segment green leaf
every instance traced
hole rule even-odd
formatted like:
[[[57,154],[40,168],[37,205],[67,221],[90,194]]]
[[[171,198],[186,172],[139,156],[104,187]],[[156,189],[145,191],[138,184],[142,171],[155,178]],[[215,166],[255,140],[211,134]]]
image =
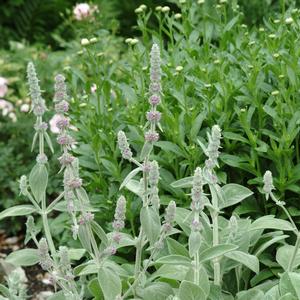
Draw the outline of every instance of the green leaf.
[[[38,203],[42,200],[42,197],[44,197],[46,191],[48,180],[48,172],[46,166],[42,164],[37,163],[33,168],[30,174],[29,179],[29,183],[30,187],[35,199]]]
[[[231,251],[233,252],[226,253],[225,256],[242,264],[243,264],[251,270],[257,274],[259,271],[259,261],[256,256],[245,253],[241,251]]]
[[[88,289],[90,293],[94,296],[94,299],[92,300],[103,300],[104,298],[102,291],[97,278],[93,278],[88,284]]]
[[[279,298],[278,300],[299,300],[299,298],[297,298],[290,293],[288,293],[284,295]]]
[[[170,295],[174,295],[172,287],[168,284],[163,282],[154,282],[156,283],[151,283],[150,285],[144,288],[143,289],[141,295],[142,293],[142,299],[145,300],[166,300]]]
[[[86,251],[85,249],[70,249],[69,248],[68,253],[70,260],[80,260],[84,255]]]
[[[83,266],[81,265],[75,268],[75,275],[83,276],[86,275],[94,274],[98,273],[99,269],[99,267],[95,264],[90,264]],[[78,268],[79,267],[81,268]]]
[[[250,144],[249,143],[248,139],[247,139],[241,135],[236,133],[230,132],[223,132],[222,134],[225,139],[233,140],[238,141],[240,141],[246,144]]]
[[[214,246],[203,251],[199,254],[199,261],[200,263],[204,263],[205,262],[221,256],[238,248],[238,246],[231,244],[219,244],[221,245]]]
[[[92,220],[91,225],[92,229],[95,234],[96,234],[103,244],[105,246],[109,245],[108,244],[108,240],[107,236],[105,232],[102,228],[97,222],[93,221]]]
[[[160,224],[160,218],[158,212],[152,207],[147,207],[149,206],[145,207],[142,207],[140,214],[140,220],[142,228],[146,235],[146,236],[152,246],[155,242],[156,242],[160,234],[161,225]]]
[[[11,253],[6,257],[5,261],[8,263],[10,263],[17,267],[18,266],[31,266],[37,264],[39,261],[38,250],[36,249],[26,248],[28,249],[23,249],[15,251]]]
[[[119,295],[121,295],[122,291],[122,286],[121,281],[118,275],[110,269],[106,267],[101,267],[98,273],[98,281],[103,293],[105,300],[113,300]]]
[[[167,141],[160,141],[156,143],[156,146],[160,147],[163,150],[168,153],[168,152],[172,152],[178,156],[179,157],[186,157],[186,154],[181,150],[179,146],[171,142]]]
[[[171,238],[167,238],[166,241],[167,241],[167,245],[169,253],[172,254],[180,255],[184,256],[189,257],[189,253],[184,246],[175,240]]]
[[[144,142],[146,143],[144,144],[141,152],[140,159],[142,161],[150,154],[153,148],[153,143],[148,142]]]
[[[92,253],[91,241],[89,229],[88,229],[87,225],[81,225],[83,226],[79,226],[78,235],[80,241],[82,246],[90,253]]]
[[[281,236],[276,236],[270,240],[264,243],[255,251],[255,255],[258,257],[262,252],[270,246],[289,237],[288,235],[279,235]]]
[[[36,210],[34,206],[32,205],[21,205],[17,206],[14,206],[9,208],[5,210],[0,213],[0,220],[5,218],[7,217],[18,216],[22,216],[34,213]]]
[[[172,279],[180,281],[184,280],[188,271],[189,271],[190,267],[185,266],[181,265],[162,265],[159,269],[150,276],[149,281],[151,280],[152,281],[156,278],[163,278]]]
[[[231,206],[240,202],[246,198],[252,195],[253,193],[252,191],[245,187],[237,184],[227,184],[222,187],[224,203],[220,203],[220,209]]]
[[[295,246],[289,245],[284,245],[277,250],[276,257],[276,261],[282,266],[285,271],[287,271],[290,259],[292,256],[294,252]],[[300,249],[298,249],[294,262],[293,268],[297,268],[300,264]]]
[[[191,176],[189,177],[183,178],[174,182],[171,183],[171,186],[174,188],[191,188],[193,184],[193,176]]]
[[[179,290],[179,296],[180,300],[203,300],[207,299],[207,297],[203,290],[202,290],[200,286],[188,281],[184,280],[180,285]]]
[[[193,230],[189,236],[189,254],[191,258],[198,252],[201,244],[201,236],[200,232],[193,232]]]
[[[255,289],[251,289],[251,290],[239,292],[237,295],[237,300],[263,300],[264,298],[264,294],[261,290]]]
[[[120,190],[125,186],[127,185],[129,181],[133,178],[141,171],[143,170],[141,169],[143,168],[139,167],[135,169],[130,172],[123,181],[121,185],[120,186],[119,190]]]
[[[127,189],[140,197],[141,197],[141,195],[140,182],[137,180],[131,179],[131,181],[130,179],[126,185],[126,187]]]
[[[288,231],[292,231],[295,229],[294,228],[290,222],[283,220],[274,218],[274,216],[270,215],[265,216],[261,217],[253,222],[250,227],[250,230],[272,229],[284,230]]]
[[[67,299],[66,299],[62,291],[60,291],[48,297],[47,300],[69,300]]]
[[[153,264],[161,264],[178,265],[191,266],[191,261],[188,257],[179,255],[169,255],[167,256],[161,257],[156,260],[155,261]]]
[[[289,272],[285,272],[281,277],[279,282],[279,286],[280,294],[283,295],[290,293],[298,299],[300,299],[300,275],[299,273]]]

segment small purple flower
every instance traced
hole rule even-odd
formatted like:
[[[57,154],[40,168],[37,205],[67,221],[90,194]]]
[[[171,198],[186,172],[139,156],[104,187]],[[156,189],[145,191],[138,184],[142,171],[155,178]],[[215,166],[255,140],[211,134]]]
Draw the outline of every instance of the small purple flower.
[[[197,220],[194,219],[191,224],[191,230],[194,231],[200,231],[202,227],[201,223]]]
[[[149,142],[155,142],[159,140],[159,134],[157,132],[149,131],[145,133],[145,140]]]
[[[39,104],[34,104],[34,106],[33,111],[36,116],[41,116],[45,113],[46,109],[45,105],[42,103],[37,103]]]
[[[56,125],[60,130],[65,129],[68,127],[69,127],[69,119],[65,117],[61,116],[60,117],[56,122]]]
[[[74,142],[73,138],[69,135],[65,134],[62,134],[57,137],[57,143],[64,146],[71,146]]]
[[[161,91],[161,87],[160,83],[156,82],[152,82],[150,85],[150,93],[153,94],[160,93]]]
[[[148,173],[150,172],[151,168],[151,163],[147,162],[144,162],[142,166],[142,168],[143,172]]]
[[[34,125],[34,129],[38,132],[45,132],[47,130],[48,126],[49,125],[45,122],[41,122],[40,124],[35,123],[37,124]]]
[[[61,157],[58,158],[59,161],[62,166],[66,166],[72,164],[73,160],[74,162],[75,157],[68,153],[64,153]]]
[[[69,108],[69,103],[66,101],[64,100],[60,102],[55,104],[55,111],[58,113],[64,113],[68,112]]]
[[[48,160],[47,156],[46,155],[42,153],[43,154],[38,154],[37,158],[36,159],[37,163],[42,164],[46,164]]]
[[[149,111],[146,116],[148,121],[153,122],[159,122],[159,121],[161,118],[161,113],[158,111]]]
[[[72,189],[80,188],[82,185],[82,179],[80,178],[74,178],[72,179],[67,182],[67,186]]]
[[[86,222],[91,222],[94,218],[94,214],[90,212],[86,212],[84,215],[84,218]]]
[[[151,105],[155,105],[154,106],[159,104],[160,102],[160,96],[158,95],[153,95],[149,98],[149,102]]]
[[[112,227],[113,225],[114,230],[119,231],[124,228],[125,224],[126,223],[122,220],[116,220],[114,221]]]
[[[117,244],[119,244],[121,240],[121,234],[118,232],[114,232],[113,234],[113,238],[112,236],[113,241]]]
[[[67,204],[67,210],[69,213],[73,213],[75,208],[74,203],[72,200],[70,201],[68,201]]]

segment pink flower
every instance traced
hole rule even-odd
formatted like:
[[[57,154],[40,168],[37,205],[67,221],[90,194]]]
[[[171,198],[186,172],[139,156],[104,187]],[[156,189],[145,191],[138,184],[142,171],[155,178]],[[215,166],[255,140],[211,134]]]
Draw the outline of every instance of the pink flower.
[[[97,89],[97,86],[94,82],[91,87],[91,92],[94,93],[95,93]]]
[[[49,122],[50,126],[51,133],[52,132],[57,134],[61,131],[60,130],[57,126],[57,122],[61,119],[61,115],[57,114],[55,114],[51,119]]]
[[[0,99],[0,110],[2,110],[2,115],[5,116],[12,111],[14,107],[13,106],[11,103],[3,99]]]
[[[79,3],[74,7],[73,11],[75,19],[80,21],[81,20],[88,18],[92,13],[93,12],[89,4],[85,3]]]
[[[6,79],[2,77],[0,77],[0,97],[4,97],[6,94],[8,90],[7,83],[8,83],[7,79]]]

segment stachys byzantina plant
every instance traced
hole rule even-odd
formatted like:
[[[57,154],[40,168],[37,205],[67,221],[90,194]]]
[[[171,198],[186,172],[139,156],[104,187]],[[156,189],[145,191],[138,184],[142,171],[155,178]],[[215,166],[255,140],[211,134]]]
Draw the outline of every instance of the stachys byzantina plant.
[[[32,110],[37,119],[34,127],[36,131],[33,141],[33,148],[37,143],[39,150],[36,163],[28,178],[24,175],[20,181],[20,191],[31,203],[10,208],[0,213],[0,219],[11,216],[28,215],[26,242],[32,240],[36,248],[29,248],[14,252],[7,257],[6,261],[17,266],[24,266],[39,263],[50,275],[57,291],[51,299],[85,299],[124,300],[128,299],[187,300],[199,299],[207,300],[234,299],[242,300],[254,298],[276,300],[280,297],[292,297],[287,299],[293,299],[298,296],[297,284],[299,275],[295,271],[298,264],[299,233],[282,201],[278,201],[272,192],[274,188],[270,173],[265,174],[263,191],[275,201],[287,214],[289,221],[277,219],[272,216],[264,216],[252,222],[235,214],[230,215],[227,220],[225,210],[252,195],[252,191],[245,187],[233,183],[227,184],[218,172],[222,133],[219,125],[214,125],[208,135],[207,146],[199,140],[199,144],[207,159],[197,167],[191,177],[184,178],[172,184],[173,188],[184,189],[190,196],[190,205],[186,208],[176,207],[176,202],[171,200],[165,209],[162,208],[159,189],[160,167],[153,154],[155,145],[159,138],[158,130],[161,114],[158,109],[162,96],[161,80],[162,76],[160,50],[158,44],[153,44],[150,55],[150,73],[149,98],[150,110],[146,113],[147,122],[144,136],[145,142],[140,154],[135,156],[123,130],[119,130],[117,142],[123,159],[136,166],[126,177],[119,189],[126,188],[140,197],[141,207],[139,217],[140,228],[136,237],[124,232],[126,212],[126,199],[121,193],[118,197],[111,232],[107,233],[94,219],[94,215],[80,175],[79,162],[72,152],[75,141],[70,132],[69,101],[64,75],[55,76],[55,87],[54,106],[57,116],[56,125],[59,129],[57,141],[62,151],[59,160],[63,174],[63,189],[55,200],[50,202],[46,193],[48,178],[48,161],[44,147],[45,141],[53,152],[51,141],[47,132],[47,124],[43,119],[46,109],[33,63],[28,63],[28,79],[33,106]],[[265,249],[287,238],[283,231],[293,231],[297,238],[294,246],[286,245],[278,249],[277,260],[285,271],[280,280],[281,286],[276,280],[247,290],[258,282],[260,262],[265,263],[261,257]],[[81,244],[81,248],[68,249],[66,245],[55,245],[48,219],[49,214],[62,208],[69,214],[71,236]],[[116,254],[121,247],[130,247],[134,252],[134,265]],[[0,290],[8,300],[16,292],[12,290],[0,285]],[[38,229],[33,218],[38,213],[42,221],[42,231]],[[288,262],[283,255],[284,251],[291,254]],[[25,298],[24,287],[20,285],[20,291]],[[262,234],[265,229],[278,230]],[[74,266],[75,261],[80,259],[81,263]]]

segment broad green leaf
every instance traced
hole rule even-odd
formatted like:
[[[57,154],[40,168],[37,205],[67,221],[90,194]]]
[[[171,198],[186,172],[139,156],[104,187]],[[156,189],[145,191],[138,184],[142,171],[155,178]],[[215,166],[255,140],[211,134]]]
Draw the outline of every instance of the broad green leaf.
[[[72,260],[80,260],[84,255],[86,251],[85,249],[69,249],[68,251],[69,259]]]
[[[191,261],[188,257],[179,255],[169,255],[167,256],[161,257],[156,260],[155,261],[153,264],[161,264],[178,265],[191,266]]]
[[[33,168],[30,174],[29,179],[29,184],[32,192],[36,201],[40,202],[44,196],[46,191],[48,180],[48,172],[46,167],[45,164],[41,164],[37,163]]]
[[[245,187],[237,184],[227,184],[222,187],[224,203],[220,203],[220,209],[231,206],[240,202],[246,198],[252,195],[253,193],[252,191]]]
[[[221,245],[214,246],[203,251],[199,254],[199,259],[200,263],[204,263],[205,262],[221,256],[238,248],[238,246],[231,244],[219,244]]]
[[[189,176],[191,177],[186,177],[171,183],[171,186],[174,188],[191,188],[193,184],[193,176]]]
[[[82,276],[91,274],[95,274],[98,273],[99,267],[95,264],[89,264],[85,266],[82,267],[84,268],[79,268],[75,269],[75,275],[79,275]]]
[[[150,154],[153,148],[153,143],[148,142],[144,142],[146,143],[144,144],[141,152],[140,159],[142,161]]]
[[[78,235],[80,241],[82,246],[90,253],[92,253],[91,241],[89,229],[86,224],[81,226],[79,226]]]
[[[115,299],[118,295],[121,295],[122,291],[122,286],[121,281],[118,275],[110,269],[105,267],[101,267],[103,268],[100,268],[98,274],[98,278],[99,284],[102,290],[105,300],[111,300]]]
[[[240,141],[247,144],[249,143],[248,139],[247,139],[241,135],[236,133],[230,132],[223,132],[222,134],[225,139]]]
[[[276,257],[276,261],[282,266],[285,271],[287,271],[289,263],[289,262],[294,252],[294,249],[295,247],[291,245],[284,245],[277,250]],[[296,268],[300,265],[300,249],[298,249],[297,253],[295,258],[293,267]]]
[[[148,207],[142,207],[140,214],[140,220],[142,228],[146,235],[146,236],[150,243],[152,245],[156,242],[160,234],[161,225],[160,224],[160,218],[158,212],[152,207],[146,206]]]
[[[191,258],[198,252],[201,244],[201,235],[199,231],[195,232],[192,231],[189,237],[189,242],[188,240],[189,248],[189,254]]]
[[[67,299],[66,299],[62,291],[60,291],[48,297],[47,300],[69,300]]]
[[[259,271],[259,261],[256,256],[245,253],[241,251],[235,251],[237,250],[230,252],[225,254],[226,257],[236,261],[244,265],[257,274]]]
[[[90,281],[89,281],[88,285],[88,289],[90,293],[94,296],[94,299],[92,300],[103,300],[104,298],[101,288],[98,281],[98,278],[95,278]]]
[[[189,257],[189,253],[183,245],[175,240],[171,238],[168,238],[166,239],[169,253],[172,254],[180,255],[184,256]]]
[[[23,249],[15,251],[11,253],[6,257],[5,261],[8,263],[10,263],[17,267],[18,266],[31,266],[37,264],[39,261],[38,250],[36,249],[26,248],[28,249]]]
[[[163,278],[172,279],[180,281],[184,280],[188,271],[189,271],[190,267],[185,266],[181,265],[162,265],[159,269],[150,276],[149,280],[153,281],[156,278]]]
[[[251,289],[251,290],[239,292],[237,295],[237,300],[263,300],[264,298],[264,294],[261,290],[255,289]]]
[[[160,141],[155,144],[155,145],[159,147],[166,152],[172,152],[178,156],[176,157],[186,157],[186,154],[181,150],[179,146],[171,142],[167,141]]]
[[[8,217],[17,216],[21,216],[31,214],[35,212],[36,210],[34,206],[32,205],[18,205],[20,206],[15,206],[8,208],[0,213],[0,220],[5,218]]]
[[[141,171],[142,171],[142,168],[141,167],[137,167],[137,168],[131,171],[125,178],[120,186],[119,190],[121,190],[123,187],[127,185],[129,181],[133,178]]]
[[[281,230],[292,231],[295,229],[294,228],[290,222],[283,220],[274,218],[274,216],[270,215],[265,216],[261,217],[253,222],[250,227],[250,230],[270,229],[276,229]]]
[[[0,285],[0,293],[6,297],[9,297],[10,295],[9,289],[8,288],[1,284]],[[2,298],[5,299],[10,299],[8,298]],[[0,299],[1,300],[1,297]]]
[[[280,294],[283,295],[290,293],[298,299],[300,299],[300,275],[299,273],[289,272],[285,272],[281,277],[279,282],[279,286]]]
[[[143,289],[141,295],[142,293],[142,299],[145,300],[166,300],[168,297],[169,296],[174,294],[173,291],[172,287],[168,284],[163,282],[154,282],[156,283],[151,283],[150,285],[144,288]]]
[[[179,296],[180,300],[203,300],[207,299],[207,296],[201,288],[200,286],[188,281],[184,280],[180,285],[179,290]]]
[[[130,191],[137,195],[141,197],[141,193],[140,182],[137,180],[131,179],[131,181],[130,179],[126,185],[126,188]]]
[[[108,244],[108,240],[107,236],[105,232],[102,228],[97,222],[93,221],[92,220],[91,225],[92,229],[95,234],[96,234],[103,244],[105,246],[109,245]]]
[[[297,298],[290,293],[288,293],[284,295],[279,298],[279,300],[299,300],[299,298]]]
[[[266,249],[272,245],[285,239],[289,237],[288,235],[279,235],[281,236],[276,236],[270,240],[264,243],[256,250],[255,254],[257,257]]]

